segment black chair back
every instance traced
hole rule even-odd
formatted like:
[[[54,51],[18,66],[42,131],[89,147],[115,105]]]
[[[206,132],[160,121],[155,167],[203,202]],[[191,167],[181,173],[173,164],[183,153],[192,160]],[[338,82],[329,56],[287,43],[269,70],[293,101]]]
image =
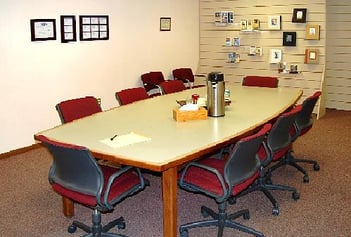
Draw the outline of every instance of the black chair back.
[[[322,92],[318,91],[311,96],[307,98],[306,98],[302,104],[302,108],[300,112],[297,116],[295,122],[296,122],[297,130],[297,131],[301,133],[301,131],[307,128],[312,126],[313,122],[313,120],[312,116],[313,110],[318,100],[321,95],[321,93]]]
[[[301,110],[301,105],[298,105],[288,112],[285,113],[278,117],[278,118],[273,125],[271,130],[267,138],[267,145],[270,150],[272,155],[278,151],[283,149],[291,145],[292,141],[291,133],[290,132],[293,127],[293,124],[295,120],[297,115]]]
[[[90,151],[83,147],[72,145],[54,142],[43,136],[39,138],[47,147],[53,156],[53,162],[49,171],[49,183],[56,183],[68,189],[78,192],[93,196],[101,196],[101,193],[104,182],[102,171],[97,163],[95,158],[91,155]]]
[[[260,165],[260,161],[258,157],[257,158],[257,153],[266,135],[271,128],[271,124],[266,124],[259,132],[253,135],[244,138],[237,142],[234,147],[231,153],[228,161],[225,166],[224,171],[224,176],[227,184],[230,188],[238,184],[252,176],[259,169]],[[228,193],[231,194],[231,192]]]

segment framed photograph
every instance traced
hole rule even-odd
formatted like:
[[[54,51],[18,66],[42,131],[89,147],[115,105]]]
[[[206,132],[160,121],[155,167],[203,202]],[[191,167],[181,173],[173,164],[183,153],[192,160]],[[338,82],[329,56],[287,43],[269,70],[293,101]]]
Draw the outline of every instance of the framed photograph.
[[[41,41],[52,40],[56,40],[56,20],[54,19],[31,19],[30,21],[31,37],[31,41]]]
[[[319,59],[319,54],[318,49],[305,49],[305,64],[317,64]]]
[[[310,40],[319,40],[320,38],[320,25],[307,25],[306,29],[305,38],[305,39]]]
[[[294,7],[293,12],[292,22],[297,23],[304,23],[306,22],[307,10],[306,8],[295,8]]]
[[[252,29],[255,30],[259,30],[260,28],[260,20],[258,19],[253,19],[252,22]]]
[[[283,46],[296,46],[296,32],[283,32]]]
[[[75,16],[71,15],[62,15],[61,17],[60,15],[61,34],[61,41],[62,43],[66,43],[77,40],[76,33],[76,20]]]
[[[244,20],[240,20],[240,30],[247,30],[247,26],[248,20],[246,19],[242,19]]]
[[[282,58],[282,50],[278,49],[271,49],[270,52],[270,63],[273,64],[277,64],[281,62]]]
[[[215,12],[215,25],[218,26],[225,26],[229,24],[230,25],[234,23],[234,12],[232,11],[217,11],[219,12]]]
[[[171,29],[171,18],[169,17],[161,17],[160,20],[160,31],[170,31]]]
[[[255,56],[256,54],[256,46],[249,46],[249,50],[248,55],[251,56]]]
[[[234,37],[233,40],[233,46],[238,47],[240,46],[240,38],[238,37]]]
[[[268,23],[268,29],[271,30],[280,30],[281,28],[281,17],[280,15],[276,15],[274,16],[268,16],[268,20],[267,25]]]
[[[80,32],[79,33],[81,42],[82,41],[103,40],[108,40],[109,38],[109,17],[106,15],[81,15],[80,17],[79,15],[80,28]]]

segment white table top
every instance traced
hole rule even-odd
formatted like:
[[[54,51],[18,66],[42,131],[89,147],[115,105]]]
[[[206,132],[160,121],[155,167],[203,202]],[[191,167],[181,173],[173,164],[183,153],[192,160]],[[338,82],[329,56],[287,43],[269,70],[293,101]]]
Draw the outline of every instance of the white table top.
[[[277,116],[297,101],[303,92],[299,89],[280,88],[276,89],[234,86],[229,86],[231,93],[231,106],[226,106],[225,116],[216,118],[210,117],[206,120],[178,122],[173,119],[173,108],[177,107],[176,99],[190,98],[192,93],[198,93],[202,97],[206,97],[206,87],[189,90],[178,93],[161,96],[118,107],[38,133],[58,141],[85,146],[96,154],[102,154],[121,159],[138,163],[142,167],[155,167],[154,169],[160,171],[159,168],[205,149],[230,140],[245,133]],[[125,135],[133,132],[149,138],[150,140],[116,148],[104,144],[102,140],[111,138],[115,135]]]

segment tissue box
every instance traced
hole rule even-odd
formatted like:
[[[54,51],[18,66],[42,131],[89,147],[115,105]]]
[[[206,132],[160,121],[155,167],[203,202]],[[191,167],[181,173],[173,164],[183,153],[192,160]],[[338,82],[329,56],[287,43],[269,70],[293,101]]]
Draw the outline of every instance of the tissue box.
[[[201,107],[199,107],[199,109],[195,111],[180,111],[179,108],[174,108],[173,111],[173,118],[177,121],[181,121],[179,122],[190,120],[203,120],[207,119],[208,113],[208,112],[205,108]]]

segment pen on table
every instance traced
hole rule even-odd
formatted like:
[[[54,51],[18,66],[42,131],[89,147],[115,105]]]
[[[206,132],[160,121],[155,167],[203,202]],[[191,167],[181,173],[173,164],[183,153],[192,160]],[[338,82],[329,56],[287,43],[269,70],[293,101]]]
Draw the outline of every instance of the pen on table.
[[[112,141],[118,136],[117,134],[115,135],[109,139]]]

